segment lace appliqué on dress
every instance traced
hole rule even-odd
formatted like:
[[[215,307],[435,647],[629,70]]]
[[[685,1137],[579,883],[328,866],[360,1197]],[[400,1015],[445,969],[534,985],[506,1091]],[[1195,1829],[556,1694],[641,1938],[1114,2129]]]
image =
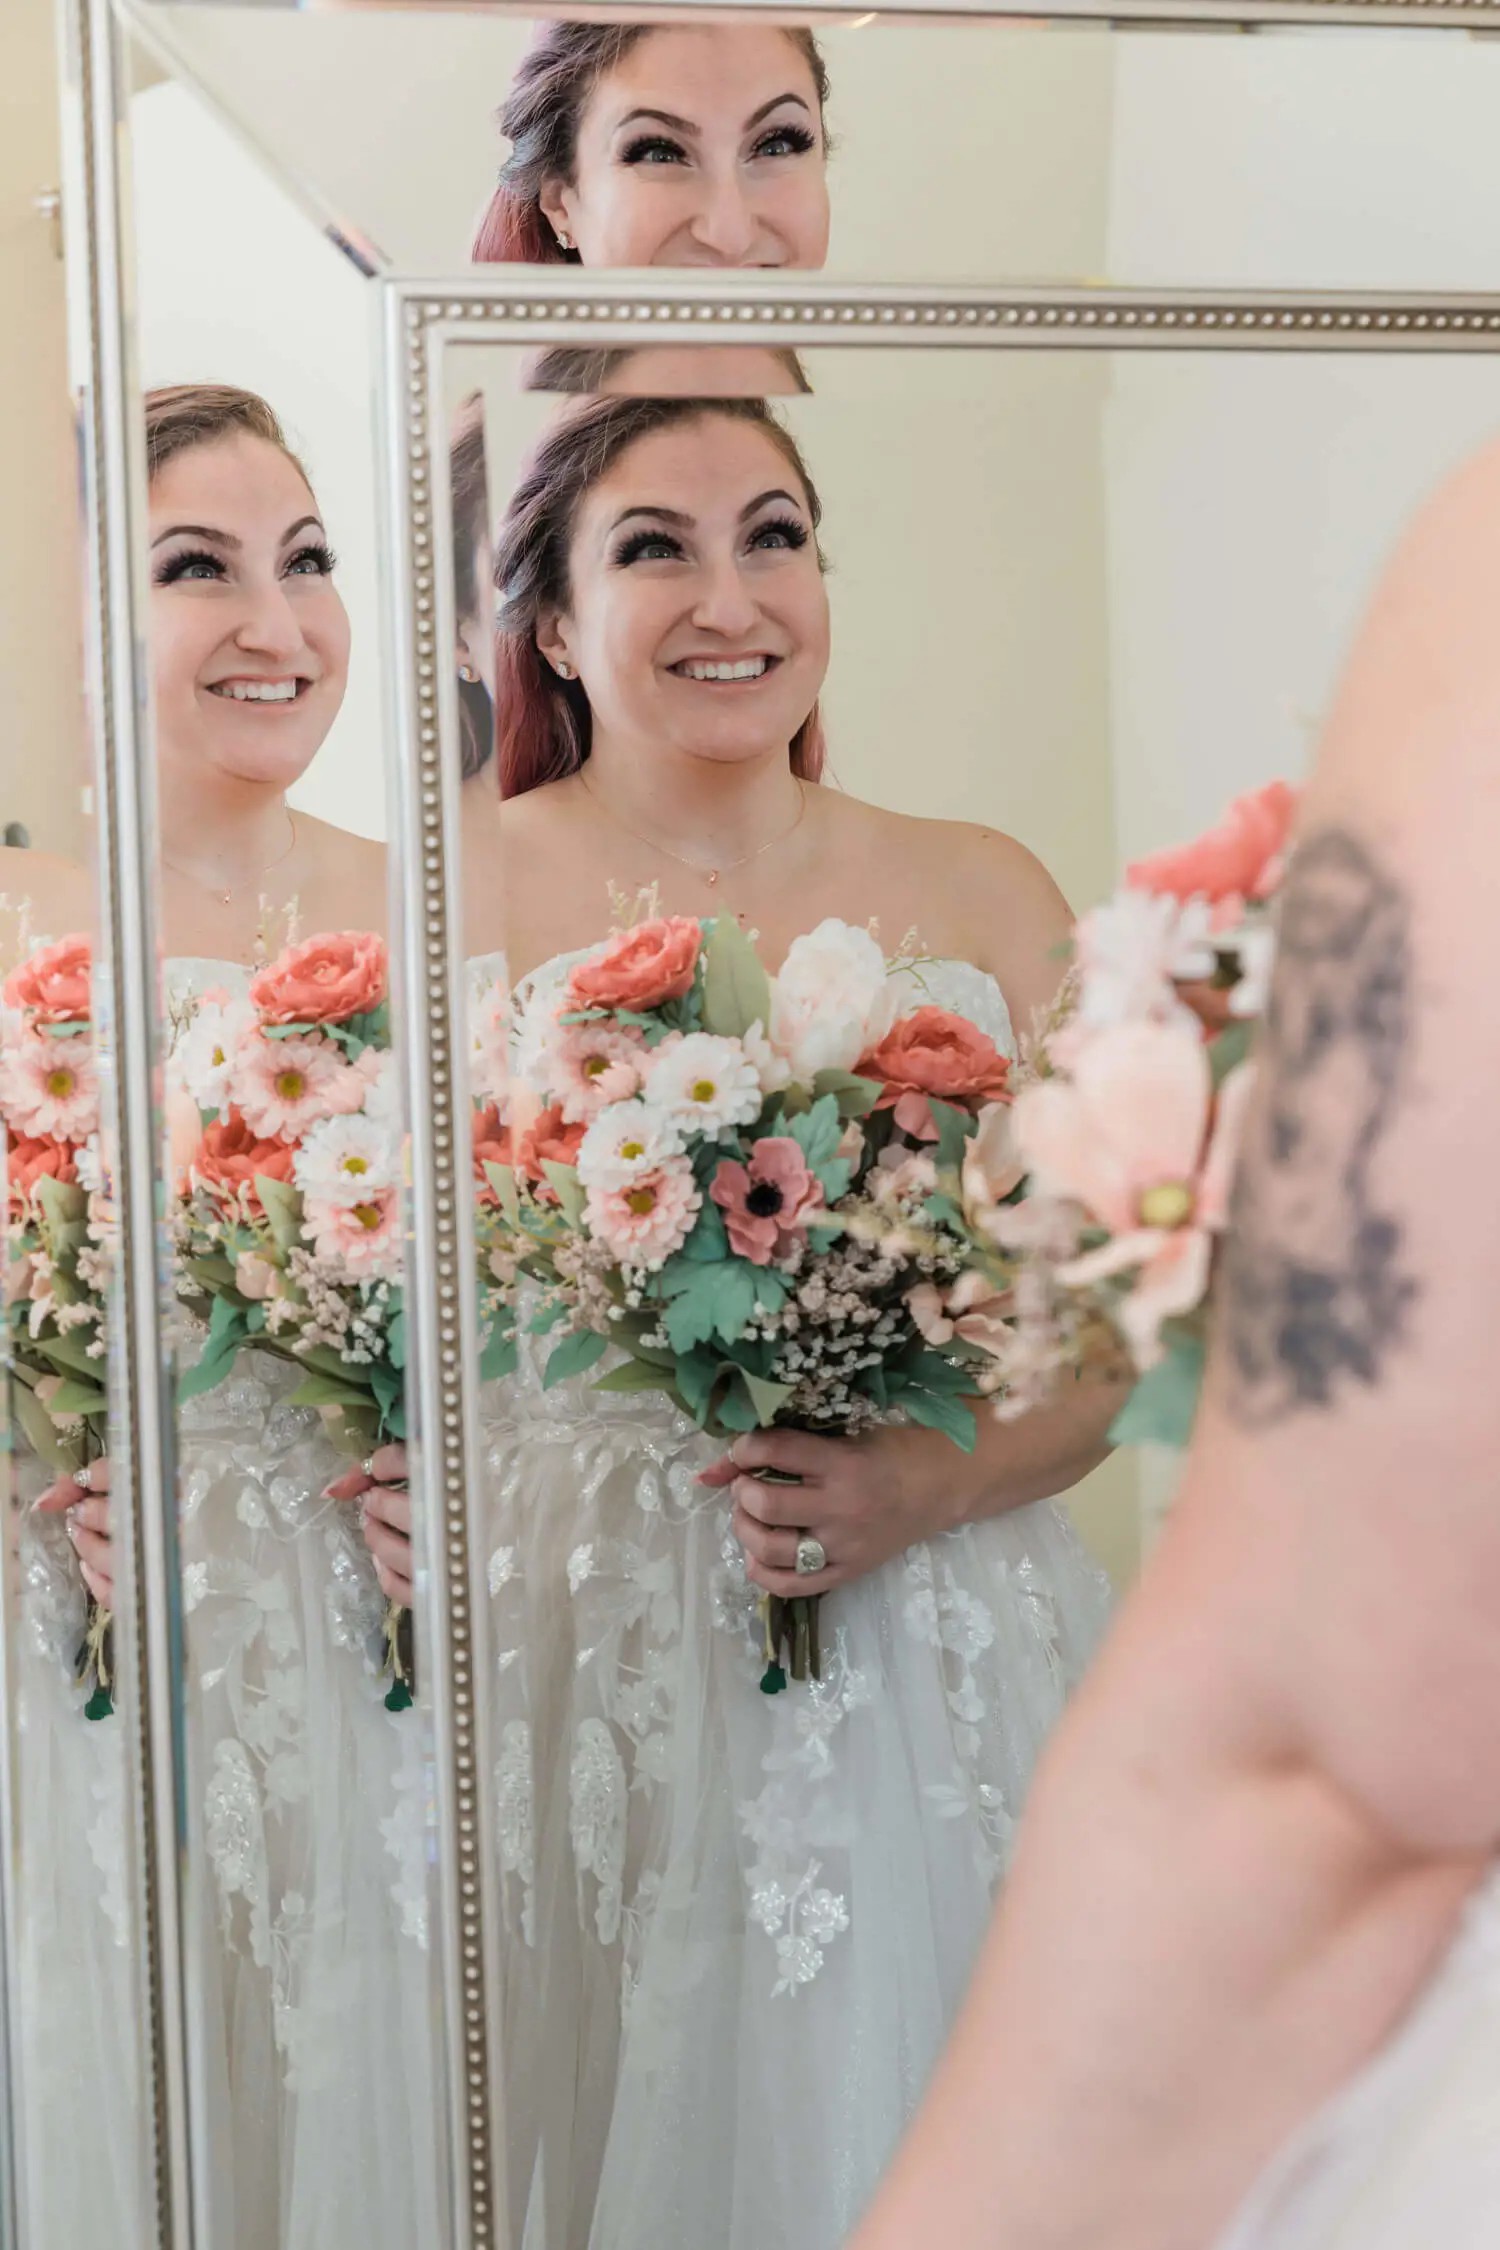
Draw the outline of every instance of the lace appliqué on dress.
[[[592,1874],[598,1886],[593,1920],[601,1943],[612,1946],[619,1934],[623,1900],[627,1789],[625,1769],[607,1724],[596,1718],[586,1718],[578,1725],[570,1773],[570,1835],[580,1882],[580,1911],[583,1877]]]

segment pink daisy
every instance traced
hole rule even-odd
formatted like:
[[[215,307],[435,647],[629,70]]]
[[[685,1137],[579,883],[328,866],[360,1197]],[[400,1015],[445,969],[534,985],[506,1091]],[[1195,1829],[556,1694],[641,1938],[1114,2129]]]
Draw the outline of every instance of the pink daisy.
[[[237,1107],[258,1137],[294,1141],[313,1125],[329,1117],[352,1113],[362,1106],[370,1083],[365,1073],[347,1062],[337,1044],[317,1036],[271,1040],[254,1034],[243,1042],[235,1056],[234,1088]]]
[[[402,1242],[398,1192],[394,1185],[372,1189],[367,1200],[350,1205],[313,1197],[306,1199],[302,1216],[316,1255],[336,1278],[358,1281],[399,1280],[402,1270]]]
[[[644,1039],[636,1029],[595,1022],[566,1026],[551,1054],[551,1090],[566,1123],[587,1123],[612,1103],[630,1098],[640,1090],[646,1051]]]
[[[88,1040],[28,1032],[15,1041],[0,1062],[0,1104],[15,1133],[24,1138],[82,1142],[98,1129],[98,1078]]]
[[[687,1240],[702,1203],[690,1162],[683,1156],[667,1157],[658,1168],[615,1190],[589,1193],[584,1214],[591,1231],[623,1265],[646,1271],[658,1270]]]

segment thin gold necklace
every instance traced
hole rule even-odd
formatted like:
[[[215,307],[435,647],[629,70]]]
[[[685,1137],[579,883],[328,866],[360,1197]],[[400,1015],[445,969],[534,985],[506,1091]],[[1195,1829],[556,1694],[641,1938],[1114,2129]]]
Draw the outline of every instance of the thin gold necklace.
[[[805,814],[807,802],[806,786],[800,777],[795,777],[799,796],[798,812],[790,825],[753,850],[730,862],[707,868],[624,821],[592,788],[587,779],[586,767],[579,767],[578,774],[584,790],[614,824],[626,833],[693,872],[711,888],[716,887],[722,876],[731,873],[757,859],[775,846],[788,840],[801,824]]]
[[[226,908],[232,904],[235,887],[244,888],[245,884],[221,889],[173,860],[163,851],[160,855],[164,865],[202,889]],[[284,807],[289,825],[290,839],[286,848],[278,857],[247,880],[253,882],[259,882],[286,862],[296,848],[297,836],[295,817],[290,807]]]

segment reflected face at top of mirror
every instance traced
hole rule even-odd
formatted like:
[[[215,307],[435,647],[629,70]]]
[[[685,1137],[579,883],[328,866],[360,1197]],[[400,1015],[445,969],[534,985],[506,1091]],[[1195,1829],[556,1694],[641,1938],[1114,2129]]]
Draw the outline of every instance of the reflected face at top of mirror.
[[[498,117],[511,149],[473,247],[477,262],[574,262],[586,267],[819,268],[828,256],[829,216],[823,114],[827,79],[816,43],[807,31],[775,26],[624,26],[555,21],[538,27]]]

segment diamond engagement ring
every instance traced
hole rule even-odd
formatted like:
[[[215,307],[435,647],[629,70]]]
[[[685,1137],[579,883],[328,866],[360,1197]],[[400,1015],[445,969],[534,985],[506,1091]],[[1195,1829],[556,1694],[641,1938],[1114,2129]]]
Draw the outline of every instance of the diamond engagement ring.
[[[810,1534],[802,1534],[798,1540],[795,1559],[795,1571],[797,1575],[814,1575],[826,1570],[828,1560],[825,1548],[819,1540]]]
[[[91,1483],[91,1467],[81,1467],[73,1472],[73,1481],[80,1490],[89,1491]]]

